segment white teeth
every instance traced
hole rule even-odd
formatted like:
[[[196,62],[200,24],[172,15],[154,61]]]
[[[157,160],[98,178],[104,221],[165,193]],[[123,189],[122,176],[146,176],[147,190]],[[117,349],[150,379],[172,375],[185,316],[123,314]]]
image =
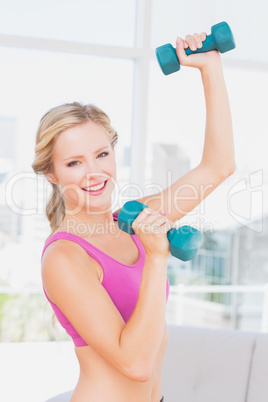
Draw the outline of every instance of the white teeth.
[[[82,190],[89,191],[95,191],[99,190],[104,187],[105,183],[104,181],[102,184],[95,186],[85,188]]]

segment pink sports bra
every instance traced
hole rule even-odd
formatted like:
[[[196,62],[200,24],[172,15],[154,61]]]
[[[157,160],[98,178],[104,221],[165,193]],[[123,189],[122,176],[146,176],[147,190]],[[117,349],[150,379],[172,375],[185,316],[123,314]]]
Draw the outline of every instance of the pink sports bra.
[[[41,257],[41,261],[47,246],[58,239],[65,239],[73,241],[82,246],[88,254],[92,257],[102,266],[103,274],[103,278],[102,285],[106,290],[125,322],[127,322],[132,314],[135,308],[139,294],[139,289],[141,281],[145,258],[145,251],[141,243],[136,235],[131,235],[139,251],[139,259],[135,264],[127,265],[119,262],[96,247],[80,236],[63,231],[52,234],[45,243]],[[66,331],[71,337],[76,346],[83,346],[87,345],[86,341],[81,337],[67,318],[61,311],[55,303],[51,302],[43,286],[44,293],[51,305],[59,322]],[[167,278],[167,283],[166,300],[168,299],[169,291],[169,283]],[[113,213],[114,220],[118,220],[118,214]]]

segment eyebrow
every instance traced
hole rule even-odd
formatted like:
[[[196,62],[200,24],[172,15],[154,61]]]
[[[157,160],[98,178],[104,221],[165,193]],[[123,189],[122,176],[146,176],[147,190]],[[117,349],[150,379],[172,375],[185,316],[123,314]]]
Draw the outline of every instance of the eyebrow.
[[[75,156],[70,156],[62,160],[65,161],[69,159],[82,158],[85,156],[83,155],[73,155]],[[110,147],[107,146],[103,147],[99,149],[94,152],[96,154],[102,150],[109,148]]]

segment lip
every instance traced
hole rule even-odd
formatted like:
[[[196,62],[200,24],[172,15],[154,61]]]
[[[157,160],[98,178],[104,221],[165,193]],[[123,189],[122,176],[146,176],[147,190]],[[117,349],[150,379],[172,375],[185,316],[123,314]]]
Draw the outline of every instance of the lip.
[[[92,196],[97,196],[101,194],[105,191],[107,183],[108,180],[107,179],[104,183],[105,183],[103,187],[100,190],[92,192],[88,192],[82,189],[85,192],[91,195]],[[101,184],[104,182],[102,182],[98,183]],[[85,189],[89,187],[87,187],[83,188]],[[90,187],[92,186],[88,186]]]

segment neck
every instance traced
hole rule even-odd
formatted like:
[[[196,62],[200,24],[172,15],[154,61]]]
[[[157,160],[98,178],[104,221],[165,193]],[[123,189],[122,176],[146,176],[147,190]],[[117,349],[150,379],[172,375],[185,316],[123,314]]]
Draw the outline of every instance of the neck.
[[[99,213],[84,214],[80,213],[75,215],[70,215],[66,214],[63,221],[58,228],[58,231],[65,231],[78,235],[82,237],[86,237],[94,235],[109,235],[118,233],[118,228],[117,223],[113,219],[112,211],[108,211],[104,213],[98,212]]]

